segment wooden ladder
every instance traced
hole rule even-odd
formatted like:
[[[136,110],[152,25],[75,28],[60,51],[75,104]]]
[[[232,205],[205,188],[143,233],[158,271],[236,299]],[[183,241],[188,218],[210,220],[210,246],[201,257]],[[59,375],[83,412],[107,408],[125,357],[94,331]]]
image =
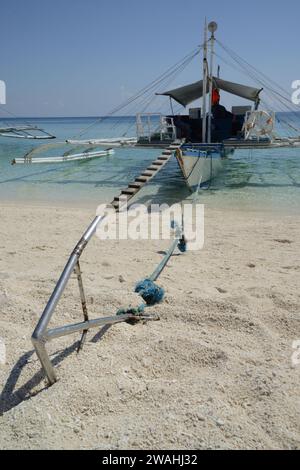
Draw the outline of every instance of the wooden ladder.
[[[111,203],[111,205],[116,209],[114,210],[119,211],[123,205],[127,204],[129,200],[135,196],[151,179],[155,177],[160,170],[166,165],[172,156],[175,150],[179,148],[181,144],[181,141],[174,141],[171,145],[162,151],[161,155],[148,166],[133,182],[129,183],[127,188],[123,189],[118,196],[117,195]]]

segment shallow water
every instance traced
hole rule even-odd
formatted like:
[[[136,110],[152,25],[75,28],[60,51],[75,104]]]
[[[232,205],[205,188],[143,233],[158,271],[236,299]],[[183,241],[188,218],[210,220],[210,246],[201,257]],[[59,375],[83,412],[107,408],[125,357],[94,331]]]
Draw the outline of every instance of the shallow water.
[[[51,204],[96,205],[104,201],[108,202],[152,161],[159,151],[151,149],[115,149],[115,155],[83,162],[68,162],[59,164],[9,165],[13,158],[23,156],[30,148],[47,143],[53,143],[77,136],[81,129],[87,128],[96,118],[48,118],[46,119],[33,119],[34,123],[57,136],[56,140],[42,142],[0,137],[0,200],[5,201],[30,202]],[[300,213],[300,149],[276,149],[274,150],[240,150],[224,163],[224,170],[212,183],[209,189],[200,190],[199,201],[211,207],[250,210],[273,210],[288,213]],[[160,174],[142,190],[138,202],[154,201],[159,203],[166,202],[176,202],[190,196],[174,158]],[[110,118],[90,129],[82,138],[97,138],[121,136],[126,130],[128,136],[135,136],[135,118]],[[53,153],[60,155],[60,149],[54,149]]]

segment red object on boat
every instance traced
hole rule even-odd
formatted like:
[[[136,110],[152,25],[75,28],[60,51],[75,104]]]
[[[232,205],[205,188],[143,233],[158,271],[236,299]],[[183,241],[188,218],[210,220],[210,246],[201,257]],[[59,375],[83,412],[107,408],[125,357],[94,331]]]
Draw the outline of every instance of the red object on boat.
[[[216,88],[215,87],[212,91],[212,105],[214,105],[219,104],[220,98],[220,94],[218,89]]]

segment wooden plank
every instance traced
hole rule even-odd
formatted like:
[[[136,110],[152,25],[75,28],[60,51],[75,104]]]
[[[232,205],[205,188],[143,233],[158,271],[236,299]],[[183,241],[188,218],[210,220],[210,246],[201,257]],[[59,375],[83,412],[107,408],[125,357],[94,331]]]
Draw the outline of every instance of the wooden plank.
[[[141,187],[144,185],[143,182],[139,182],[135,181],[137,182],[132,182],[128,184],[128,187],[140,188]]]
[[[145,176],[138,176],[140,177],[136,177],[135,180],[138,182],[143,182],[143,183],[147,182],[149,178]]]
[[[152,165],[147,168],[147,170],[151,171],[155,171],[156,172],[159,168],[160,170],[160,167],[152,164]]]
[[[167,157],[163,155],[161,155],[156,159],[159,160],[162,162],[165,162],[171,159],[169,158],[171,157]]]
[[[135,194],[138,190],[140,188],[128,188],[130,187],[126,188],[122,190],[121,189],[121,194],[127,194],[131,195]]]
[[[114,201],[112,202],[119,202],[123,200],[124,201],[126,201],[129,197],[129,196],[122,193],[120,193],[120,195],[114,197]]]

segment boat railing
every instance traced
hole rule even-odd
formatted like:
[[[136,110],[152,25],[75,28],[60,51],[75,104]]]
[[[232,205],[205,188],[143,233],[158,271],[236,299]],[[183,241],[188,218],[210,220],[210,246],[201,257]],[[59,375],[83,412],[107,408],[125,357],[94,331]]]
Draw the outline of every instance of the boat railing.
[[[154,140],[157,141],[168,141],[172,142],[176,140],[176,127],[174,123],[174,119],[171,117],[165,116],[160,113],[140,113],[136,115],[137,137],[138,140],[145,140],[149,142],[149,143]]]
[[[246,112],[243,128],[244,136],[244,140],[254,140],[258,141],[268,139],[272,142],[275,137],[274,131],[275,121],[275,112],[268,112],[264,110],[252,110]]]

